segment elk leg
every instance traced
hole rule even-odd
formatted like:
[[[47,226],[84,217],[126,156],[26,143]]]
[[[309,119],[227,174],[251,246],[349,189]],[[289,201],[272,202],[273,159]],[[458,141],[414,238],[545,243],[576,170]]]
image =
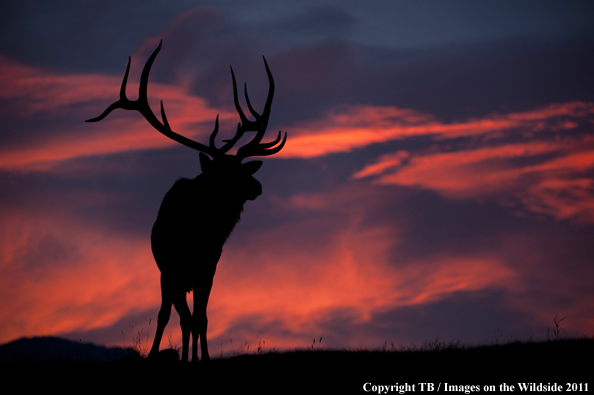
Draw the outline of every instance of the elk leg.
[[[191,313],[188,307],[186,299],[185,291],[180,292],[182,293],[177,294],[173,302],[173,304],[180,317],[180,324],[182,331],[182,362],[187,363],[188,361],[188,352],[192,318]]]
[[[194,312],[192,320],[193,342],[193,347],[192,352],[193,358],[197,357],[197,343],[198,337],[200,338],[201,356],[202,361],[206,361],[210,360],[207,342],[207,328],[208,324],[207,313],[207,306],[212,285],[212,278],[203,283],[199,288],[199,293],[195,289],[193,294],[194,298]]]
[[[208,361],[210,360],[207,343],[207,329],[208,321],[206,313],[206,309],[205,308],[200,323],[200,327],[199,331],[200,333],[200,337],[201,353],[202,361]]]
[[[172,301],[169,290],[164,286],[163,277],[161,275],[161,285],[162,301],[160,309],[158,316],[158,323],[156,332],[153,344],[150,352],[148,357],[153,358],[157,356],[159,351],[160,343],[161,342],[164,330],[169,320],[171,312]]]
[[[199,329],[198,322],[196,319],[196,311],[197,313],[195,298],[194,299],[194,312],[192,318],[192,361],[194,362],[198,362],[197,346],[199,337]]]

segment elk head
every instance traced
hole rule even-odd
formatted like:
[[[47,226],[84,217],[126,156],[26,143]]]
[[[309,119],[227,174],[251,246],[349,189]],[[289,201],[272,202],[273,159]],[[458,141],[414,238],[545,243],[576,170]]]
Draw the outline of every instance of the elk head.
[[[262,186],[253,176],[262,165],[262,161],[251,161],[241,164],[241,160],[235,156],[229,155],[225,155],[212,160],[206,155],[200,152],[200,160],[203,180],[209,185],[211,191],[216,191],[220,198],[228,198],[233,200],[242,204],[247,200],[255,200],[262,192]]]
[[[161,109],[162,122],[158,120],[150,108],[147,97],[148,76],[153,63],[161,48],[162,41],[148,59],[141,74],[138,99],[134,101],[130,100],[126,97],[126,86],[130,68],[131,58],[129,60],[120,91],[120,99],[112,104],[98,117],[87,120],[85,122],[96,122],[102,120],[112,111],[116,109],[134,110],[140,112],[149,123],[159,132],[173,140],[190,148],[200,151],[200,162],[204,174],[226,178],[230,177],[241,180],[246,186],[247,193],[244,200],[254,200],[261,192],[261,184],[251,176],[261,167],[262,161],[256,161],[241,163],[243,159],[253,156],[267,156],[272,155],[280,151],[286,142],[287,133],[282,140],[280,130],[277,137],[273,142],[261,143],[267,127],[274,93],[274,80],[264,57],[264,62],[269,82],[269,91],[262,114],[258,114],[251,105],[247,91],[247,83],[244,87],[245,97],[248,108],[255,120],[248,120],[239,103],[235,76],[231,67],[235,107],[241,119],[234,137],[228,140],[223,140],[224,144],[221,148],[216,147],[215,140],[219,127],[217,114],[214,129],[210,137],[208,146],[187,138],[172,131],[166,117],[162,100]],[[238,149],[235,155],[226,154],[242,137],[247,132],[257,132],[252,140]]]

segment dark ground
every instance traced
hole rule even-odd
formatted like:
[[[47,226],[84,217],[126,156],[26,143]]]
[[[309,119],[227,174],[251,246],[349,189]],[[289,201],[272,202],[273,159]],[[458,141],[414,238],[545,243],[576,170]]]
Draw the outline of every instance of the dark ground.
[[[170,363],[128,359],[106,362],[74,361],[25,361],[0,363],[0,374],[5,382],[13,382],[31,389],[37,387],[45,391],[55,388],[80,392],[92,390],[136,393],[142,390],[152,394],[161,389],[171,392],[186,389],[194,393],[251,393],[254,389],[259,393],[374,393],[364,391],[365,382],[367,390],[380,385],[409,384],[409,393],[414,383],[414,392],[445,392],[445,385],[467,386],[454,391],[449,386],[447,392],[484,393],[484,385],[494,385],[498,393],[502,383],[515,386],[515,392],[521,392],[517,383],[560,384],[564,392],[568,392],[568,383],[582,384],[582,393],[587,382],[589,392],[594,389],[588,382],[593,376],[594,339],[578,339],[542,342],[515,343],[477,347],[446,347],[436,344],[433,351],[425,347],[425,351],[353,351],[307,350],[278,353],[247,354],[234,357],[214,359],[206,364],[201,363],[184,365],[178,362]],[[430,386],[421,387],[419,383],[433,383],[435,391],[429,391]],[[395,387],[381,393],[399,393]]]

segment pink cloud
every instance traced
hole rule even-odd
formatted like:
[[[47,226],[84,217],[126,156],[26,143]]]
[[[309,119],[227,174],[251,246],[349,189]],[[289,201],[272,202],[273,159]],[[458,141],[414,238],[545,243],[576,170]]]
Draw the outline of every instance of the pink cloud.
[[[252,344],[257,343],[258,336],[265,336],[267,344],[278,347],[304,347],[303,339],[322,332],[320,325],[335,312],[348,311],[358,323],[369,322],[372,316],[400,307],[417,306],[446,299],[455,293],[497,289],[512,291],[520,289],[516,273],[498,257],[490,255],[436,254],[430,257],[399,263],[393,252],[399,250],[399,232],[407,231],[396,226],[387,227],[364,225],[365,212],[371,208],[387,204],[379,189],[368,192],[349,186],[333,192],[297,195],[284,202],[286,209],[302,213],[304,218],[250,236],[237,244],[231,241],[219,265],[209,307],[209,319],[212,337],[224,337],[236,322],[258,316],[263,326],[279,321],[289,332],[302,335],[288,338],[283,334],[274,332],[252,333],[246,340]],[[378,343],[386,339],[370,339],[365,340]],[[319,213],[312,217],[306,213]]]
[[[35,137],[6,146],[0,150],[0,169],[50,169],[53,163],[79,157],[167,147],[176,143],[160,135],[136,114],[115,114],[97,124],[84,124],[82,120],[96,115],[117,99],[122,77],[99,75],[62,75],[23,65],[0,58],[0,98],[9,99],[16,104],[15,110],[18,116],[39,118],[41,129],[51,124],[50,120],[58,116],[78,120],[64,130],[52,130],[46,133],[38,132]],[[573,129],[578,125],[577,121],[594,113],[594,103],[571,102],[556,104],[526,112],[494,115],[481,119],[472,119],[462,122],[446,124],[437,121],[432,115],[392,106],[368,106],[364,105],[344,106],[325,114],[319,119],[304,124],[284,125],[281,129],[289,133],[290,143],[276,156],[308,158],[338,152],[347,152],[372,144],[424,135],[430,135],[437,139],[465,136],[491,136],[502,131],[518,128],[532,131]],[[209,108],[204,99],[190,95],[184,85],[172,86],[164,84],[150,83],[150,98],[158,114],[158,101],[163,100],[172,127],[179,133],[198,140],[206,141],[212,129],[197,132],[194,125],[200,123],[213,124],[216,114],[220,112],[221,122],[237,123],[237,114],[220,109]],[[135,59],[129,81],[128,92],[130,98],[134,98],[142,62]],[[144,46],[155,44],[150,40]]]
[[[209,329],[214,349],[232,333],[234,343],[255,345],[264,337],[269,348],[305,347],[312,336],[333,336],[322,326],[329,318],[346,310],[355,324],[370,324],[373,317],[399,308],[418,307],[446,300],[461,292],[471,293],[494,290],[505,293],[509,309],[540,317],[544,326],[550,319],[550,306],[541,306],[531,293],[536,289],[572,299],[571,287],[564,283],[551,292],[550,282],[560,280],[560,276],[551,275],[552,268],[543,268],[537,255],[527,246],[541,242],[529,234],[517,239],[510,235],[498,252],[479,250],[472,252],[440,251],[407,260],[400,259],[401,252],[406,251],[404,223],[395,222],[389,226],[369,222],[369,213],[394,204],[394,197],[385,194],[384,186],[361,188],[352,183],[330,191],[296,194],[288,199],[270,198],[265,204],[266,210],[282,216],[291,213],[293,220],[255,231],[240,232],[250,227],[246,217],[227,245],[215,277],[209,307]],[[90,331],[108,327],[137,312],[157,309],[160,303],[158,270],[151,255],[149,239],[125,233],[105,234],[89,223],[83,223],[68,215],[65,208],[54,207],[43,211],[4,208],[0,224],[0,298],[8,302],[0,305],[0,343],[24,336]],[[568,302],[562,307],[576,316],[572,322],[584,331],[592,331],[592,323],[582,320],[588,301],[586,296],[578,303]],[[235,328],[238,322],[255,320],[262,326],[259,330],[241,334],[246,338],[239,338]],[[384,340],[365,333],[364,344],[354,342],[340,346],[379,346]],[[179,331],[176,318],[172,317],[168,332],[173,334],[173,342],[178,341]],[[509,266],[523,252],[532,259],[517,267]],[[258,215],[258,205],[246,207],[246,214]],[[410,339],[396,336],[390,340],[405,343]],[[289,332],[273,330],[275,323]],[[534,283],[535,276],[545,285]]]
[[[498,250],[477,249],[472,252],[439,251],[410,259],[398,258],[409,246],[404,244],[406,229],[396,221],[392,226],[371,225],[367,221],[367,211],[393,204],[393,196],[382,193],[385,187],[380,186],[365,190],[349,185],[329,192],[294,195],[290,200],[283,202],[286,210],[297,211],[302,219],[251,235],[237,244],[231,243],[225,252],[217,273],[209,307],[212,337],[224,339],[241,334],[252,347],[263,337],[269,347],[305,347],[314,335],[333,336],[322,327],[329,318],[346,311],[354,326],[371,324],[372,317],[406,308],[418,308],[447,300],[458,294],[503,293],[502,308],[541,320],[533,324],[543,327],[542,337],[552,316],[550,304],[542,305],[541,292],[548,293],[547,301],[554,301],[561,295],[572,302],[559,304],[564,312],[573,314],[573,328],[591,332],[593,326],[588,314],[589,295],[575,302],[574,286],[567,284],[573,277],[555,274],[558,269],[540,256],[542,239],[535,235],[517,235],[507,232]],[[353,342],[341,346],[360,347],[376,347],[385,340],[366,333],[359,340],[354,333]],[[245,333],[234,327],[239,322],[251,322],[257,320],[260,331]],[[391,340],[405,344],[409,339],[395,335]],[[510,265],[525,254],[530,257],[515,266]],[[553,282],[562,281],[557,288],[551,289]],[[280,325],[284,331],[277,331],[275,325]],[[580,287],[586,283],[578,281]]]
[[[515,273],[495,256],[438,255],[426,260],[397,265],[390,254],[399,243],[398,228],[364,225],[361,220],[371,205],[380,204],[384,199],[381,194],[366,192],[350,187],[346,190],[320,194],[299,195],[274,210],[295,210],[320,212],[315,218],[297,220],[244,236],[241,240],[232,237],[219,264],[209,305],[209,328],[212,339],[225,335],[238,320],[262,316],[262,325],[277,321],[299,336],[289,339],[280,334],[266,334],[267,344],[280,348],[303,347],[303,339],[320,331],[318,324],[335,311],[350,310],[359,322],[367,322],[373,315],[398,307],[420,305],[444,299],[456,292],[489,289],[516,289]],[[104,235],[90,224],[80,223],[58,210],[35,212],[13,210],[11,215],[4,215],[0,221],[1,260],[0,297],[7,302],[0,306],[0,318],[4,323],[0,332],[0,343],[24,336],[78,332],[106,328],[133,313],[157,308],[160,303],[158,270],[151,255],[148,237],[139,239],[127,234]],[[174,342],[179,334],[176,318],[172,318],[168,331],[174,334]],[[261,333],[252,333],[245,340],[254,344]],[[50,251],[71,251],[52,260]],[[32,251],[43,251],[37,257]],[[323,230],[313,234],[312,229]]]
[[[523,203],[528,210],[548,214],[560,219],[570,219],[581,222],[594,222],[594,180],[585,176],[588,171],[594,170],[594,156],[592,143],[581,139],[567,139],[563,141],[525,142],[494,147],[462,149],[454,152],[414,154],[400,152],[380,157],[377,162],[367,166],[353,175],[354,178],[375,177],[374,182],[385,185],[390,184],[421,188],[435,191],[448,198],[514,197]],[[532,158],[536,160],[537,164],[517,165],[514,161]],[[402,163],[402,157],[407,157],[407,163]],[[542,155],[549,155],[546,159]]]
[[[42,212],[33,213],[14,210],[10,212],[3,210],[0,239],[1,266],[0,293],[2,300],[7,301],[0,308],[0,317],[3,323],[0,333],[0,343],[26,336],[66,333],[72,331],[83,331],[108,326],[133,311],[145,309],[159,304],[158,269],[150,265],[152,258],[148,241],[106,236],[89,227],[68,220],[58,213]],[[64,252],[52,258],[51,253],[55,250]]]
[[[543,108],[525,112],[500,115],[496,114],[482,119],[471,119],[464,122],[445,124],[436,121],[433,116],[410,110],[393,107],[347,106],[324,115],[321,119],[301,125],[288,126],[284,129],[291,130],[291,143],[278,155],[286,157],[313,157],[338,152],[348,152],[372,144],[426,135],[433,136],[437,139],[452,138],[464,136],[486,136],[515,128],[523,128],[531,131],[548,130],[561,130],[575,128],[578,123],[569,121],[565,118],[585,119],[594,113],[594,103],[570,102],[547,106]]]
[[[488,197],[507,202],[511,199],[521,203],[527,209],[533,212],[548,214],[560,219],[584,222],[594,222],[594,196],[593,181],[588,175],[594,168],[594,140],[585,131],[592,128],[593,103],[572,102],[552,105],[531,111],[495,116],[481,120],[471,120],[465,123],[446,125],[437,137],[441,141],[466,135],[476,136],[473,141],[448,152],[441,152],[435,149],[424,152],[413,152],[401,151],[384,155],[353,174],[354,179],[372,178],[374,183],[385,185],[397,185],[432,190],[447,198],[481,198]],[[546,132],[546,136],[536,138]]]
[[[59,116],[77,120],[68,129],[43,133],[41,129],[34,137],[0,149],[0,169],[50,169],[54,163],[79,157],[108,154],[120,152],[161,148],[177,144],[155,131],[138,113],[116,114],[98,124],[85,124],[83,119],[95,117],[118,98],[122,76],[116,77],[97,75],[58,75],[0,59],[0,98],[9,99],[16,104],[17,115],[24,117],[36,116],[40,123],[40,129],[46,128],[53,118]],[[237,114],[209,108],[204,99],[189,95],[186,89],[150,82],[150,93],[153,103],[152,107],[159,113],[158,100],[163,100],[169,121],[175,130],[191,138],[206,140],[213,129],[196,132],[194,124],[204,122],[213,126],[218,112],[222,122],[236,119]],[[133,82],[131,76],[127,91],[130,98],[134,99],[139,84]],[[11,132],[18,137],[18,130]]]
[[[527,192],[521,198],[524,205],[531,211],[546,214],[562,220],[571,220],[586,223],[594,223],[594,180],[591,178],[571,178],[567,179],[559,178],[553,178],[551,179],[544,179],[535,184],[530,186]]]

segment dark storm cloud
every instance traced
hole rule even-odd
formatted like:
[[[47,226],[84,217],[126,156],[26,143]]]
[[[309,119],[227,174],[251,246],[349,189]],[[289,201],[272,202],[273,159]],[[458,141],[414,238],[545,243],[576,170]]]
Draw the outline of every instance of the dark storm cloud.
[[[162,37],[164,45],[151,74],[151,83],[165,82],[177,87],[190,87],[190,93],[206,99],[209,104],[232,111],[232,92],[228,64],[235,67],[239,83],[248,82],[253,103],[261,103],[266,93],[267,83],[260,55],[266,54],[278,84],[271,127],[281,121],[285,124],[315,119],[328,110],[347,104],[393,105],[429,113],[446,122],[498,112],[518,111],[552,103],[576,100],[593,101],[594,84],[589,71],[594,68],[594,40],[587,37],[556,41],[524,37],[482,43],[450,45],[445,47],[408,50],[373,47],[336,40],[280,51],[267,43],[266,37],[224,35],[225,27],[234,22],[217,7],[192,8],[171,17],[151,40],[128,45],[119,40],[116,45],[92,46],[96,56],[103,56],[115,78],[120,79],[125,69],[126,57],[140,47],[132,62],[131,81],[138,76],[146,59]],[[15,117],[27,104],[27,96],[14,100],[12,95],[2,106],[7,128],[2,138],[7,142],[47,136],[51,131],[58,133],[74,121],[70,115],[59,120],[60,114],[48,112],[53,122],[38,122],[36,118]],[[31,43],[54,49],[56,45]],[[78,54],[79,58],[91,61],[92,57]],[[323,15],[339,12],[335,9],[331,12],[324,8]],[[226,130],[233,127],[233,121],[224,125]],[[119,49],[125,52],[118,55],[114,51]],[[27,54],[36,52],[29,47]],[[52,57],[40,55],[44,60]],[[59,16],[66,11],[59,9]],[[18,124],[19,132],[13,133]]]
[[[328,42],[311,47],[295,49],[277,56],[274,60],[279,80],[283,82],[284,93],[278,105],[279,117],[284,120],[308,120],[340,104],[353,104],[394,105],[404,108],[410,108],[435,115],[442,121],[449,122],[466,118],[483,116],[495,112],[519,111],[556,102],[576,100],[594,101],[594,84],[590,72],[594,67],[594,39],[584,38],[555,43],[529,38],[517,38],[484,44],[474,44],[410,51],[373,48],[338,42]],[[284,104],[284,97],[292,99],[290,105]]]
[[[282,17],[264,26],[263,30],[267,33],[275,37],[276,40],[283,40],[303,42],[313,39],[317,40],[321,37],[334,39],[339,38],[345,38],[355,31],[357,24],[357,19],[346,10],[337,6],[329,5],[316,6],[309,7],[301,13]]]
[[[424,342],[440,341],[445,343],[480,344],[501,342],[502,343],[519,340],[524,341],[532,337],[542,339],[546,337],[546,326],[535,325],[535,317],[524,311],[516,311],[508,305],[505,293],[497,290],[489,290],[478,292],[458,292],[442,300],[420,306],[408,306],[375,315],[366,326],[376,333],[377,338],[384,336],[390,346],[391,339],[406,338],[407,342],[399,344],[405,347],[422,346]]]
[[[56,2],[48,2],[41,0],[23,1],[2,1],[0,16],[0,52],[18,61],[33,65],[43,65],[48,68],[70,72],[79,71],[83,69],[88,71],[97,70],[117,72],[116,63],[128,54],[129,48],[136,47],[150,32],[167,26],[177,13],[189,6],[170,4],[166,6],[140,1],[132,1],[118,4],[101,1],[84,1],[63,0]],[[113,48],[106,52],[103,48]]]

